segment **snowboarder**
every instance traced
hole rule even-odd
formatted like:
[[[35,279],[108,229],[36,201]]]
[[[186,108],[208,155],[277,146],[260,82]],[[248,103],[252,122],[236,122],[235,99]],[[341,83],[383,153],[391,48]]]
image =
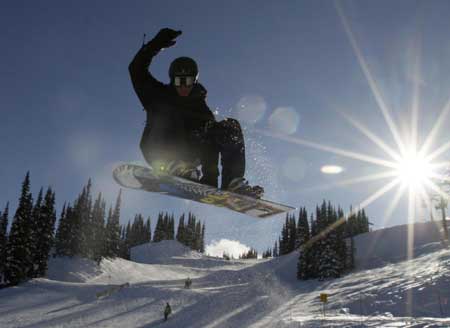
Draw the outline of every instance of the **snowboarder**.
[[[191,57],[179,57],[172,62],[169,69],[170,84],[164,84],[156,79],[148,70],[151,61],[161,50],[172,46],[176,43],[175,39],[183,32],[165,28],[160,30],[154,38],[142,46],[135,56],[129,66],[130,77],[135,91],[147,114],[146,124],[141,138],[140,147],[144,157],[153,170],[162,170],[169,174],[178,176],[204,184],[217,187],[219,174],[218,165],[219,152],[221,156],[222,174],[221,188],[258,198],[262,197],[264,190],[259,186],[250,186],[244,177],[245,169],[245,149],[244,140],[240,124],[236,119],[226,119],[217,123],[205,100],[207,91],[198,81],[199,74],[197,64]],[[197,168],[201,166],[201,173]]]
[[[164,311],[164,321],[167,321],[168,317],[171,313],[172,311],[170,306],[168,302],[167,301]]]

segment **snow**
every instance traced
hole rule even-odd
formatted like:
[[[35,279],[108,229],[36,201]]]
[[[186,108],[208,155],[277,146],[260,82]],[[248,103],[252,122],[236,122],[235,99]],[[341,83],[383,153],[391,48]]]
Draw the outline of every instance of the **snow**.
[[[439,220],[438,222],[423,222],[410,225],[408,230],[408,225],[401,225],[379,230],[364,234],[359,235],[354,238],[356,250],[355,261],[358,268],[367,268],[376,267],[388,263],[403,261],[408,259],[408,246],[410,238],[407,235],[413,236],[412,241],[413,257],[419,256],[427,253],[434,249],[440,249],[439,243],[434,243],[441,239],[442,235],[442,224]]]
[[[384,327],[450,327],[450,309],[448,303],[450,296],[450,251],[441,246],[439,228],[430,223],[419,223],[414,225],[415,238],[413,259],[407,260],[408,225],[399,226],[368,233],[355,237],[357,270],[341,278],[324,281],[311,280],[299,281],[295,278],[298,252],[267,260],[223,260],[194,252],[175,241],[167,241],[135,247],[131,253],[133,261],[119,259],[102,261],[99,265],[83,259],[55,258],[50,260],[48,277],[29,281],[16,287],[0,290],[0,327],[239,327],[320,327],[324,326],[343,327],[359,326]],[[162,321],[165,303],[170,302],[173,312],[166,323]],[[328,293],[328,302],[324,308],[318,296],[322,293]],[[193,280],[191,289],[184,289],[184,281],[188,276]],[[368,254],[369,260],[363,260]]]

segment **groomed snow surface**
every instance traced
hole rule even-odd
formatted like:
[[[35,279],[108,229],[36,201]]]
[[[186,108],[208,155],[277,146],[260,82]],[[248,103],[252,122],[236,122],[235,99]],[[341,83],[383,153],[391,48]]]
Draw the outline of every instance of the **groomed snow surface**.
[[[439,228],[432,223],[418,223],[414,225],[414,259],[407,260],[408,226],[398,226],[361,235],[355,239],[357,270],[339,279],[324,281],[299,281],[295,278],[298,252],[274,259],[229,261],[208,257],[190,250],[175,241],[167,241],[139,246],[132,250],[132,262],[121,259],[102,261],[100,265],[86,260],[61,258],[51,260],[47,279],[36,279],[15,287],[0,290],[0,327],[196,327],[450,327],[450,251],[441,246]],[[162,321],[166,301],[172,306],[172,314],[167,322]],[[324,309],[318,296],[327,292],[329,300]],[[185,289],[183,283],[188,276],[192,279],[191,289]]]

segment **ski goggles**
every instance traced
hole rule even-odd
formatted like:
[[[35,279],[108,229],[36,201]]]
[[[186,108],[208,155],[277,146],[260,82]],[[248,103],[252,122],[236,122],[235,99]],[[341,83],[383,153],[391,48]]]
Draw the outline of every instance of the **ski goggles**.
[[[181,87],[182,85],[188,87],[189,87],[193,86],[196,82],[196,77],[194,76],[175,76],[173,80],[173,84],[177,87]]]

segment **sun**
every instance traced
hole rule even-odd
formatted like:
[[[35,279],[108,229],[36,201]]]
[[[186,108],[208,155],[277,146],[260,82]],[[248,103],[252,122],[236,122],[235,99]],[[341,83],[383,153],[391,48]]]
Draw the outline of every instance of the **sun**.
[[[426,157],[422,156],[417,152],[411,151],[402,158],[396,163],[396,175],[404,185],[417,191],[417,189],[422,188],[426,185],[435,174],[433,170],[432,164]]]

